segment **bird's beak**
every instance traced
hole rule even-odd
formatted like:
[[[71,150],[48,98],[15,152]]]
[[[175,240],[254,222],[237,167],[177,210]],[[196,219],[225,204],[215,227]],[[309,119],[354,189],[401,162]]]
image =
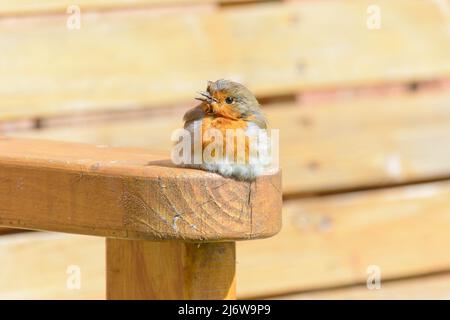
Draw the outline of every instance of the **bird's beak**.
[[[208,92],[206,92],[200,91],[202,92],[197,92],[202,96],[200,97],[196,97],[195,99],[205,102],[211,105],[211,104],[215,102],[216,104],[218,101],[218,100],[210,95]]]

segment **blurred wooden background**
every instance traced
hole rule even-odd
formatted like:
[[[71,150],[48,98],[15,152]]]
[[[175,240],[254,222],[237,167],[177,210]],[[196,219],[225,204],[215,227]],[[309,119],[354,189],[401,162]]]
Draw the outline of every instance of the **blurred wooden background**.
[[[238,297],[246,298],[450,298],[450,63],[450,2],[428,0],[301,0],[297,1],[133,0],[86,0],[70,1],[0,0],[0,133],[4,135],[75,141],[115,146],[138,146],[169,153],[171,132],[182,125],[181,118],[185,110],[193,105],[196,91],[204,89],[207,80],[230,78],[246,84],[258,95],[273,128],[280,128],[283,191],[285,198],[283,231],[277,236],[267,240],[238,243]],[[0,236],[0,298],[105,298],[104,239],[82,236],[3,230],[7,234]],[[68,290],[66,269],[71,265],[81,266],[81,290]],[[382,285],[381,290],[367,290],[366,283],[370,265],[381,269]],[[77,4],[81,10],[81,29],[68,29],[67,22],[75,12],[66,8]],[[380,29],[369,29],[366,22],[372,15],[369,5],[376,5],[381,15]]]

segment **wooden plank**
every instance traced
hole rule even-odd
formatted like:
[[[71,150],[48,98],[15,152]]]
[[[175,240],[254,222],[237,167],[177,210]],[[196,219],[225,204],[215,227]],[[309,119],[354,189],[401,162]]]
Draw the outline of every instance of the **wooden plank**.
[[[105,240],[98,237],[83,236],[53,233],[33,232],[24,234],[20,236],[6,236],[0,237],[0,254],[2,261],[0,276],[0,299],[105,299],[106,286],[105,261]],[[182,280],[186,270],[201,272],[192,279],[186,278],[191,284],[190,291],[185,291],[183,297],[197,297],[201,294],[210,296],[219,294],[215,291],[205,292],[212,283],[218,281],[213,277],[217,275],[224,285],[231,281],[231,289],[234,289],[234,264],[225,263],[224,257],[234,258],[234,245],[230,243],[220,243],[216,244],[219,250],[214,250],[213,244],[178,244],[174,242],[163,242],[160,246],[144,241],[135,241],[127,240],[135,253],[137,247],[141,253],[152,250],[140,257],[139,270],[135,273],[140,276],[142,280],[155,272],[152,267],[163,261],[165,265],[164,274],[158,275],[163,277],[169,275],[167,269],[175,267],[174,262],[167,254],[169,249],[182,250],[184,255],[180,256],[189,268],[179,270],[178,277]],[[128,264],[107,269],[114,275],[114,282],[108,282],[109,286],[115,290],[110,293],[110,298],[120,299],[121,295],[118,285],[123,276],[124,268],[137,267],[137,265]],[[80,288],[66,287],[71,273],[67,273],[71,266],[78,266],[80,271]],[[163,291],[174,295],[166,298],[180,297],[180,282]],[[112,253],[109,246],[107,259],[114,259],[118,255],[123,258],[130,258],[123,255],[131,251]],[[133,277],[127,274],[127,285],[132,286]],[[229,299],[234,296],[236,292],[232,290],[227,292]],[[120,246],[124,249],[123,243],[116,242],[111,245]],[[161,278],[157,277],[153,279],[153,285]],[[225,277],[226,273],[233,278]],[[141,267],[146,267],[145,273]],[[148,290],[143,293],[148,295]],[[112,239],[107,239],[111,243]]]
[[[278,232],[281,226],[281,174],[262,176],[251,182],[226,179],[219,175],[199,170],[172,167],[171,162],[142,149],[106,148],[93,145],[54,142],[42,140],[1,138],[0,143],[0,226],[65,232],[130,239],[205,241],[249,239],[269,236]]]
[[[105,259],[92,259],[104,255],[105,250],[104,239],[86,236],[51,233],[32,232],[20,235],[14,235],[0,238],[0,254],[3,260],[0,276],[0,299],[105,299],[105,271]],[[437,275],[382,282],[381,290],[369,290],[363,285],[357,285],[347,288],[326,289],[315,292],[307,292],[280,296],[275,298],[288,299],[448,299],[450,295],[450,279],[448,274],[439,274]],[[71,265],[81,266],[81,289],[69,289],[66,284],[70,275],[66,272]],[[36,266],[39,266],[39,277],[36,277]],[[243,257],[238,260],[249,259],[252,257]]]
[[[301,300],[305,299],[310,300],[381,300],[437,300],[450,299],[450,273],[441,274],[422,277],[411,278],[383,283],[379,290],[370,290],[364,285],[359,285],[346,288],[341,288],[312,292],[301,293],[276,297],[276,299],[297,300]]]
[[[52,0],[43,0],[39,1],[33,0],[16,0],[16,1],[0,0],[0,15],[4,16],[9,15],[39,14],[52,13],[65,13],[70,6],[77,5],[81,10],[81,12],[89,11],[117,9],[134,8],[139,8],[145,6],[154,6],[157,8],[162,6],[185,5],[192,5],[219,2],[214,0],[125,0],[78,0],[75,2],[67,0],[60,0],[56,1]],[[238,1],[240,0],[221,0],[221,2]]]
[[[274,238],[263,240],[237,243],[237,264],[238,298],[266,297],[293,292],[347,285],[366,282],[368,265],[380,266],[383,288],[385,281],[445,271],[450,269],[450,258],[447,251],[450,240],[448,232],[450,221],[450,181],[422,184],[413,186],[392,188],[299,200],[290,200],[285,203],[282,231]],[[12,266],[9,272],[0,272],[0,298],[9,296],[39,298],[39,292],[27,274],[23,281],[31,282],[29,294],[22,291],[14,292],[14,286],[10,276],[14,270]],[[103,278],[105,274],[103,269],[93,264],[104,263],[99,259],[87,258],[103,256],[104,248],[91,242],[84,245],[76,240],[66,241],[66,247],[83,248],[83,257],[88,260],[97,271],[96,279]],[[56,258],[53,252],[54,246],[58,247],[62,240],[57,240],[45,251],[34,238],[23,245],[30,252],[38,252],[44,256]],[[57,287],[49,279],[43,290],[44,296],[53,297],[58,296],[63,288]],[[19,274],[23,274],[23,269],[39,264],[11,262],[8,266],[20,265]],[[48,265],[44,269],[49,273],[42,277],[54,278],[58,275],[57,268],[53,269]],[[70,250],[58,249],[61,255],[70,261]],[[10,255],[21,252],[13,247],[8,251]],[[27,233],[23,235],[31,238],[33,233]],[[0,240],[5,239],[11,236],[1,236]],[[102,243],[102,239],[94,238]]]
[[[214,11],[208,8],[198,10],[178,9],[157,12],[147,9],[133,11],[83,14],[81,30],[66,29],[66,15],[0,19],[0,45],[4,62],[0,79],[0,119],[8,119],[97,110],[111,110],[146,107],[190,101],[196,92],[204,87],[207,79],[230,78],[243,82],[259,95],[276,95],[320,88],[425,80],[448,76],[450,72],[450,46],[447,19],[434,3],[420,0],[377,1],[382,11],[382,27],[378,30],[368,30],[365,24],[367,17],[366,11],[371,1],[350,0],[345,2],[327,1],[312,1],[251,5]]]
[[[268,296],[303,290],[332,287],[356,283],[365,283],[368,276],[367,271],[369,266],[379,266],[383,280],[447,270],[450,266],[450,255],[447,248],[450,244],[448,229],[450,225],[450,181],[346,194],[285,202],[284,206],[283,229],[274,239],[240,243],[238,247],[237,274],[240,297]]]
[[[275,105],[265,110],[272,128],[280,128],[280,161],[284,172],[283,191],[287,194],[304,194],[361,187],[385,185],[432,179],[450,176],[450,93],[446,91],[438,91],[429,93],[346,100],[312,106],[299,107],[291,104]],[[137,121],[129,119],[107,123],[95,123],[84,126],[67,126],[63,128],[49,128],[32,132],[22,132],[11,134],[16,136],[66,140],[120,146],[134,146],[145,147],[168,155],[172,144],[170,140],[172,131],[182,126],[181,116],[185,110],[180,110],[176,115],[140,117]]]
[[[155,242],[150,241],[134,240],[107,239],[107,298],[114,300],[130,299],[137,300],[176,300],[235,299],[236,293],[235,283],[236,285],[235,273],[236,263],[234,242],[209,243]]]
[[[0,277],[0,299],[105,299],[105,256],[105,239],[96,237],[51,233],[35,232],[28,232],[19,234],[0,236],[0,245],[1,268]],[[78,279],[80,285],[78,289]]]
[[[284,225],[280,234],[270,239],[237,243],[237,288],[239,298],[264,297],[314,289],[324,289],[345,285],[365,283],[367,279],[367,267],[374,264],[381,268],[382,288],[387,288],[389,280],[446,271],[450,269],[450,257],[447,250],[450,240],[448,231],[450,220],[450,181],[394,188],[309,199],[287,201],[284,210]],[[104,242],[101,238],[67,235],[40,240],[37,232],[21,234],[17,239],[23,239],[21,246],[5,241],[17,235],[0,236],[0,255],[7,263],[3,264],[0,274],[0,298],[63,298],[72,296],[76,298],[104,298],[105,265],[103,259],[96,259],[104,255]],[[65,269],[72,264],[82,266],[82,291],[66,292]],[[40,277],[36,277],[36,266],[39,266]],[[54,259],[61,260],[64,264],[53,263]]]

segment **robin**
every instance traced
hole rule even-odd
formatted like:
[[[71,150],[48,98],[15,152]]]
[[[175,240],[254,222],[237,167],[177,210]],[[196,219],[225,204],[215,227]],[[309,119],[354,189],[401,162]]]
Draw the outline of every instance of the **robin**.
[[[223,79],[214,82],[209,81],[205,92],[199,92],[200,97],[195,98],[202,103],[186,112],[184,116],[184,127],[190,134],[194,146],[191,150],[194,159],[200,159],[199,163],[191,163],[190,166],[217,173],[227,177],[232,177],[239,180],[252,180],[258,176],[272,170],[268,153],[269,151],[270,140],[267,134],[268,124],[266,119],[255,96],[243,84]],[[195,148],[196,144],[201,147]]]

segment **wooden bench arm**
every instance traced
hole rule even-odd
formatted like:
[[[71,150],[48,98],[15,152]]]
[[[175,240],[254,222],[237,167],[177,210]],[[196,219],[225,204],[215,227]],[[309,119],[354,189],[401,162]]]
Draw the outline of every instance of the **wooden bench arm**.
[[[281,195],[280,174],[262,177],[253,182],[241,182],[224,178],[219,175],[198,170],[173,167],[170,161],[141,149],[113,148],[82,144],[26,139],[13,139],[2,137],[0,141],[0,225],[16,228],[35,229],[131,239],[203,241],[229,241],[268,237],[278,232],[281,224]]]
[[[241,182],[204,171],[174,167],[170,161],[141,149],[110,148],[102,146],[0,137],[0,226],[86,234],[107,237],[107,298],[112,299],[231,299],[235,297],[235,240],[241,240],[268,237],[278,232],[281,226],[281,175],[263,176],[252,182]],[[159,240],[179,240],[161,242]]]

